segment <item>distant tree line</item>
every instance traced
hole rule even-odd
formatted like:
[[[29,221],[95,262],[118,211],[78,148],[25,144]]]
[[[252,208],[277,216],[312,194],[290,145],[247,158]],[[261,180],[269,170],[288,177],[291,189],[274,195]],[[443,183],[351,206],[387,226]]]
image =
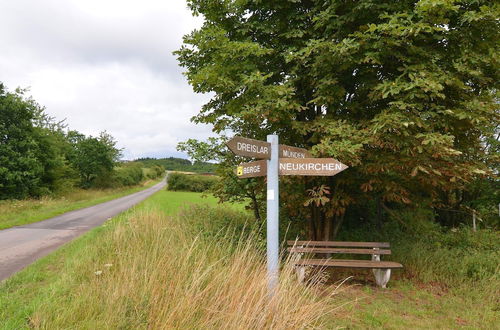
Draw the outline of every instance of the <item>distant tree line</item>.
[[[66,191],[75,187],[87,188],[94,187],[106,187],[135,184],[141,181],[145,176],[140,164],[122,166],[117,171],[116,166],[122,151],[116,147],[116,142],[110,134],[102,132],[97,136],[88,136],[77,131],[68,129],[62,121],[57,121],[45,113],[45,108],[36,102],[33,98],[25,96],[25,90],[17,89],[11,92],[0,82],[0,199],[20,199],[30,197],[37,197]],[[163,168],[158,168],[153,171],[149,171],[149,176],[157,176],[164,172]]]
[[[186,159],[177,158],[173,157],[156,159],[157,158],[146,158],[140,158],[136,160],[146,165],[152,165],[163,166],[166,170],[173,171],[180,171],[200,173],[214,173],[215,169],[215,164],[211,163],[198,161],[192,162]]]

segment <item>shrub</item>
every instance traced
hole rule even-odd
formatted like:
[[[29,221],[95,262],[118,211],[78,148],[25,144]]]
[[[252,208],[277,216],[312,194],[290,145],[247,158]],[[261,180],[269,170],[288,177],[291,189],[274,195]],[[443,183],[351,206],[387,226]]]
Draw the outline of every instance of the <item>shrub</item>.
[[[117,168],[115,176],[117,179],[119,184],[126,186],[135,185],[140,183],[144,179],[142,167],[139,165],[134,164],[132,165],[127,165]]]
[[[93,183],[93,186],[99,188],[113,188],[127,186],[137,185],[144,179],[143,170],[140,164],[135,164],[131,163],[129,164],[124,164],[119,167],[115,168],[112,172],[107,173],[107,175],[102,175],[96,178]]]
[[[149,167],[142,168],[143,172],[143,176],[148,179],[155,179],[162,176],[165,172],[165,170],[163,166],[159,165],[153,165]]]
[[[192,175],[185,174],[179,173],[173,173],[168,176],[168,190],[177,191],[203,192],[210,190],[220,178],[214,176]]]

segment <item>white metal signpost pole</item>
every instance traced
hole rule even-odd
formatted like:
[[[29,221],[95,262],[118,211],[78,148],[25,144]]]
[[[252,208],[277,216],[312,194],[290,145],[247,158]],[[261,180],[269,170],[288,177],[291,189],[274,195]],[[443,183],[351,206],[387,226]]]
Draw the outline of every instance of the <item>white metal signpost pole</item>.
[[[278,135],[267,135],[267,142],[271,143],[271,156],[267,164],[267,258],[268,286],[272,296],[274,294],[278,286],[279,264],[279,152]]]

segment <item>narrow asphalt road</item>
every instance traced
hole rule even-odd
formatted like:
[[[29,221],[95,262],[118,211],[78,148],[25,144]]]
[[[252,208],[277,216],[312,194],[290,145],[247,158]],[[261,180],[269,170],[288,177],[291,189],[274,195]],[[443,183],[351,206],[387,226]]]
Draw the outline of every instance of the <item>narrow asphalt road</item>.
[[[36,260],[48,254],[64,244],[81,235],[91,229],[102,224],[108,219],[124,211],[158,191],[164,187],[166,183],[165,180],[160,183],[152,187],[136,193],[97,205],[82,209],[73,211],[42,221],[26,225],[14,227],[0,231],[0,282],[27,266]]]

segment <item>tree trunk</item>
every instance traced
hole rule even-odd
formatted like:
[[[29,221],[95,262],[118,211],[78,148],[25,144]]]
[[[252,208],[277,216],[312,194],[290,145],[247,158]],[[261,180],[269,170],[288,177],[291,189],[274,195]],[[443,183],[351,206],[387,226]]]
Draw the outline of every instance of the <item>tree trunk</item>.
[[[322,219],[324,223],[324,227],[323,238],[324,241],[329,241],[330,239],[331,225],[331,221],[328,217],[327,219],[324,214],[321,215],[323,215]]]
[[[314,222],[314,219],[311,215],[311,218],[309,220],[309,231],[308,236],[309,240],[315,240],[315,234],[316,230]]]
[[[320,215],[320,213],[318,209],[316,212],[316,225],[317,227],[316,240],[321,240],[323,236],[322,234],[324,229],[324,224],[321,220]]]
[[[260,214],[258,202],[254,194],[251,198],[252,202],[252,209],[253,207],[254,216],[257,221],[261,222],[261,216]]]
[[[376,203],[377,201],[376,219],[377,217],[377,227],[380,231],[381,230],[383,225],[382,210],[382,202],[380,197],[378,197]]]
[[[333,217],[331,218],[327,218],[325,214],[323,214],[323,221],[325,225],[323,239],[325,241],[329,241],[331,237],[332,228],[333,222]],[[327,253],[323,256],[327,259],[331,258],[332,256],[332,254],[331,253]]]
[[[344,220],[345,216],[345,212],[340,216],[335,216],[336,220],[335,225],[333,230],[332,239],[334,239],[336,238],[339,231]]]
[[[322,239],[323,227],[321,219],[321,214],[320,209],[316,207],[313,205],[311,205],[311,221],[313,228],[311,228],[313,231],[313,235],[311,235],[310,240],[320,240]]]

